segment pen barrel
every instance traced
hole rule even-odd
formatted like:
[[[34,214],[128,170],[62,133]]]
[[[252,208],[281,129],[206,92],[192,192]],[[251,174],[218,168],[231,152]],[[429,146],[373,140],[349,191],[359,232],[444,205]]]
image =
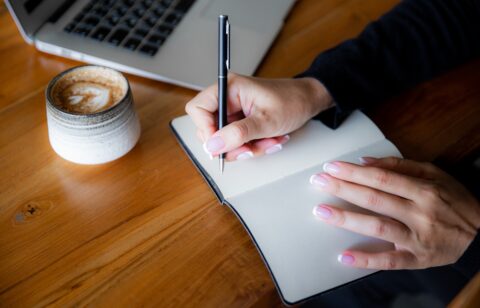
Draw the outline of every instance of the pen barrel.
[[[227,64],[228,58],[228,38],[229,34],[228,21],[228,15],[220,15],[218,18],[218,86],[218,99],[219,105],[218,110],[219,114],[218,121],[218,128],[220,129],[227,125],[227,100],[228,96],[227,91],[228,91],[227,86],[228,68]]]
[[[227,86],[228,82],[229,58],[229,53],[230,49],[229,44],[229,35],[230,37],[229,29],[228,16],[224,15],[220,15],[218,19],[218,103],[219,101],[218,110],[218,129],[220,129],[227,125],[227,104],[228,92]],[[223,173],[223,160],[225,157],[225,153],[220,154],[221,168]]]
[[[227,125],[227,100],[228,96],[227,91],[227,82],[228,84],[227,78],[223,78],[219,77],[218,80],[218,88],[219,86],[218,99],[219,103],[218,110],[219,115],[218,120],[218,128],[220,129]]]
[[[227,62],[229,57],[228,52],[229,35],[227,26],[228,22],[228,16],[224,15],[220,15],[218,18],[218,76],[227,76],[228,72]]]

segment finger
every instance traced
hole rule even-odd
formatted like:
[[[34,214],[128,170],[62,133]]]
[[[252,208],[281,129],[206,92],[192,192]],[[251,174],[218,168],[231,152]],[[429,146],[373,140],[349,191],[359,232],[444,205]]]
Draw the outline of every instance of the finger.
[[[403,175],[392,171],[376,167],[362,166],[345,162],[337,162],[324,163],[323,169],[330,175],[343,180],[369,187],[405,198],[412,200],[419,194],[420,181],[412,177]]]
[[[412,160],[404,159],[396,157],[376,158],[372,157],[361,157],[360,160],[363,165],[381,168],[391,170],[396,172],[402,174],[425,179],[433,179],[438,177],[438,169],[433,165],[429,163],[417,162]]]
[[[254,157],[254,153],[253,153],[251,145],[247,143],[238,148],[228,152],[225,157],[227,161],[237,161],[246,160]]]
[[[357,233],[385,240],[397,244],[404,245],[408,242],[410,231],[405,225],[387,217],[378,217],[352,212],[322,204],[314,207],[313,213],[316,217],[329,224]]]
[[[213,155],[217,155],[223,153],[233,150],[254,139],[262,138],[260,125],[259,124],[255,117],[252,116],[230,123],[215,133],[207,142],[207,148]]]
[[[416,257],[412,253],[405,250],[394,250],[385,252],[371,253],[354,250],[350,250],[344,252],[338,256],[338,261],[345,265],[360,268],[382,270],[388,270],[411,269],[420,268]]]
[[[391,217],[408,225],[408,221],[411,215],[411,206],[408,201],[397,196],[364,186],[338,179],[324,173],[313,175],[310,179],[310,183],[322,190],[349,202],[364,208],[383,215]]]
[[[276,137],[257,140],[251,142],[253,150],[255,156],[270,155],[278,152],[282,150],[284,144],[291,138],[287,135],[284,136]]]
[[[238,148],[233,150],[226,153],[226,157],[227,161],[244,160],[255,157],[261,156],[265,154],[272,154],[281,150],[283,146],[290,138],[287,134],[283,136],[271,138],[266,138],[249,142]]]
[[[216,124],[215,113],[218,109],[217,86],[213,85],[198,94],[190,101],[185,105],[185,110],[190,116],[197,128],[201,131],[204,137],[209,138],[216,130]]]

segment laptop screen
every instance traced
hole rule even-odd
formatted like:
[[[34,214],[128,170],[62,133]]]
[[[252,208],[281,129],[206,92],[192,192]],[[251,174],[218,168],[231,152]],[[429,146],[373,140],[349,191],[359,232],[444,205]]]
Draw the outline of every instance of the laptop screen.
[[[4,0],[23,37],[29,44],[33,43],[33,37],[35,33],[49,18],[55,11],[65,3],[63,1],[53,0],[25,0],[21,1],[17,0]],[[67,0],[67,2],[74,2],[71,0]]]

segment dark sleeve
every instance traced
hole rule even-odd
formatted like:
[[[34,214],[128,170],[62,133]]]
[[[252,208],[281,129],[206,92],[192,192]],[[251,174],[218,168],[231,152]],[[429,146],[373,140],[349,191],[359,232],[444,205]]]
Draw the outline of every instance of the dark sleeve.
[[[480,169],[475,163],[480,157],[477,155],[472,157],[465,162],[451,167],[450,174],[454,176],[458,180],[474,195],[479,202],[480,200]],[[456,263],[451,266],[455,269],[468,279],[472,279],[480,269],[480,230],[477,230],[477,234],[476,236],[462,256]]]
[[[452,266],[457,270],[463,274],[463,275],[469,279],[473,278],[480,269],[480,231],[478,231],[476,236],[465,252],[462,257]]]
[[[359,36],[321,54],[316,58],[309,69],[296,77],[314,77],[324,84],[336,102],[336,108],[320,114],[319,117],[335,128],[353,109],[371,106],[397,94],[404,90],[469,60],[480,54],[480,0],[405,0],[377,21],[370,24]]]

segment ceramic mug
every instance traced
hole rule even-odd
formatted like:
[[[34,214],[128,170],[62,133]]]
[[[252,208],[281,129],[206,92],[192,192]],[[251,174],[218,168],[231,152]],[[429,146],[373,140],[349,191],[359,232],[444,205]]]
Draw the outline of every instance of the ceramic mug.
[[[112,161],[128,153],[136,144],[140,135],[140,123],[134,107],[133,99],[128,80],[119,72],[109,68],[92,65],[75,67],[59,74],[50,82],[46,90],[46,108],[49,140],[52,147],[58,155],[69,161],[80,164],[99,164]],[[123,89],[122,96],[108,108],[102,110],[86,112],[76,112],[62,107],[56,99],[56,94],[60,91],[57,86],[65,81],[67,77],[71,83],[90,82],[87,76],[99,79],[106,78]],[[75,101],[81,100],[83,96],[75,95]],[[86,89],[96,91],[95,87]]]

